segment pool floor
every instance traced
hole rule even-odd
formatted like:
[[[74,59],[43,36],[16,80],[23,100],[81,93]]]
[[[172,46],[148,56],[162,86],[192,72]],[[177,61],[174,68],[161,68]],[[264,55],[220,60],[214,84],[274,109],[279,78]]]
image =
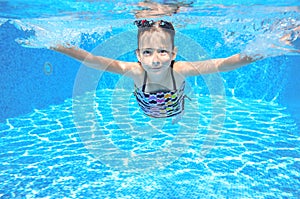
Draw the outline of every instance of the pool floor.
[[[185,106],[190,106],[197,100],[200,107],[197,114],[198,122],[193,118],[195,114],[186,113],[185,118],[177,124],[171,125],[171,119],[157,121],[146,117],[140,111],[132,98],[121,100],[113,100],[113,90],[98,91],[102,94],[95,94],[92,117],[78,121],[78,116],[74,111],[74,101],[80,102],[80,106],[91,106],[85,96],[66,100],[64,104],[57,105],[41,110],[35,110],[31,113],[17,118],[7,119],[6,123],[0,123],[0,155],[1,159],[0,168],[0,198],[219,198],[300,198],[300,147],[299,128],[284,107],[274,103],[248,99],[226,98],[224,121],[222,125],[222,130],[214,134],[210,134],[208,126],[212,123],[212,105],[210,97],[195,94],[192,98],[193,102],[187,102]],[[190,134],[179,134],[191,127],[183,122],[192,120],[197,130],[188,144],[184,145],[181,151],[170,159],[166,156],[141,156],[149,154],[154,154],[169,147],[176,137],[188,139]],[[116,150],[128,152],[126,158],[130,163],[130,158],[139,157],[148,157],[144,160],[145,170],[142,165],[128,166],[125,161],[112,165],[116,158]],[[90,133],[92,127],[98,125],[103,138],[114,144],[115,148],[106,147],[98,138],[96,133],[87,141],[84,132]],[[116,109],[117,103],[127,111],[126,124],[122,124],[122,112],[120,108]],[[95,154],[92,148],[97,146],[102,149]],[[160,161],[165,164],[154,164],[155,160]]]

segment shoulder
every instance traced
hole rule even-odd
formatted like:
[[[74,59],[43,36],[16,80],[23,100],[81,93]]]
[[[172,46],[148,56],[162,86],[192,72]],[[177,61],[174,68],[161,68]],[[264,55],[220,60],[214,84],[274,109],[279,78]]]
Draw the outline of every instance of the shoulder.
[[[125,62],[119,61],[119,65],[121,69],[122,67],[123,75],[130,77],[133,77],[143,72],[143,68],[141,66],[138,62]]]
[[[125,71],[124,75],[132,79],[136,84],[140,84],[138,83],[142,82],[144,75],[144,70],[140,64],[141,63],[135,62],[126,62],[122,63],[124,64]]]
[[[184,62],[178,61],[179,62],[174,62],[173,67],[174,75],[176,82],[176,87],[178,88],[182,85],[185,80],[186,77],[183,72],[182,68],[186,67],[185,66]]]
[[[176,62],[174,64],[174,71],[175,71],[185,77],[202,75],[203,74],[215,73],[218,72],[218,66],[219,66],[222,59],[210,59],[212,60],[207,60],[192,62],[186,62],[182,61]]]
[[[188,66],[188,62],[180,61],[176,61],[173,66],[173,68],[174,72],[182,76],[186,77],[187,75],[186,76],[186,71]]]

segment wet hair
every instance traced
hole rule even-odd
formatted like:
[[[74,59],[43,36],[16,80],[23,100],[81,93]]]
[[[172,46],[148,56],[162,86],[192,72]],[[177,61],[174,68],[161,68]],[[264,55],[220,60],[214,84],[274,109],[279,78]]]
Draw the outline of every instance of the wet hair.
[[[138,36],[137,34],[138,45],[139,47],[139,38],[146,32],[150,32],[161,31],[165,32],[169,34],[171,38],[172,46],[174,49],[174,44],[175,30],[173,26],[170,22],[162,20],[156,21],[156,22],[152,20],[151,21],[145,20],[137,20],[134,22],[137,27],[138,27]]]

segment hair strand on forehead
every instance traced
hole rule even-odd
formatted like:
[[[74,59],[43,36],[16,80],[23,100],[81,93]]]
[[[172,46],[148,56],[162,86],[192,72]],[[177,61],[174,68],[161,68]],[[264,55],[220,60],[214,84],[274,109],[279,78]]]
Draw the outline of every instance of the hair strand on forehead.
[[[163,32],[169,34],[171,39],[172,44],[172,48],[174,48],[174,44],[175,32],[173,25],[169,22],[166,22],[162,20],[150,23],[149,22],[148,20],[147,23],[148,21],[147,25],[138,25],[138,33],[137,37],[138,45],[138,47],[140,43],[140,39],[143,34],[147,32],[151,33],[156,32]],[[138,22],[135,23],[141,23],[144,21],[142,20]]]

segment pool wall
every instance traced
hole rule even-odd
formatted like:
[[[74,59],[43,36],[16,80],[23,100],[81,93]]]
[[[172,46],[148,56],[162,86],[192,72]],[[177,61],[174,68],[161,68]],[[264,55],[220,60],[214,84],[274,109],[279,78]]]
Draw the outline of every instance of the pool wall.
[[[65,99],[72,97],[74,83],[77,72],[81,64],[68,57],[46,49],[25,48],[16,43],[15,39],[21,37],[25,37],[33,33],[29,31],[25,32],[18,29],[8,22],[0,26],[0,58],[1,62],[0,73],[0,87],[1,91],[0,106],[0,122],[4,122],[6,118],[16,117],[30,112],[34,109],[41,109],[51,105],[63,103]],[[300,121],[299,113],[300,111],[299,99],[300,72],[299,68],[300,56],[286,57],[282,56],[261,61],[231,72],[222,74],[226,90],[226,95],[230,97],[234,95],[237,97],[258,99],[277,102],[288,108],[287,111],[291,113],[296,121]],[[235,52],[230,49],[215,48],[218,38],[214,38],[210,40],[203,40],[199,39],[198,42],[212,54],[212,56],[219,57],[229,56]],[[105,87],[113,88],[119,76],[107,74],[100,80],[106,82]],[[206,94],[205,84],[202,77],[189,78],[188,81],[196,87],[202,87]],[[216,32],[206,33],[208,35],[214,35],[218,36]],[[86,50],[91,50],[94,46],[86,46]],[[194,39],[201,38],[195,35]]]
[[[0,106],[0,122],[5,120],[6,118],[15,117],[30,112],[34,109],[38,109],[46,107],[52,104],[58,104],[63,102],[66,98],[70,98],[72,95],[72,87],[77,70],[80,65],[75,61],[64,56],[46,49],[25,48],[16,43],[15,39],[19,37],[25,37],[28,32],[21,31],[17,29],[9,23],[4,23],[0,28],[1,53],[0,54],[1,65],[0,70],[0,87],[1,91]],[[46,66],[46,72],[44,66],[47,62],[51,63],[53,69],[51,72]]]
[[[280,101],[279,103],[286,107],[287,107],[288,111],[292,116],[295,120],[298,125],[299,128],[300,124],[300,67],[300,56],[292,56],[294,57],[290,57],[291,62],[288,68],[287,72],[288,80],[285,86],[285,88],[282,92],[280,97]]]

